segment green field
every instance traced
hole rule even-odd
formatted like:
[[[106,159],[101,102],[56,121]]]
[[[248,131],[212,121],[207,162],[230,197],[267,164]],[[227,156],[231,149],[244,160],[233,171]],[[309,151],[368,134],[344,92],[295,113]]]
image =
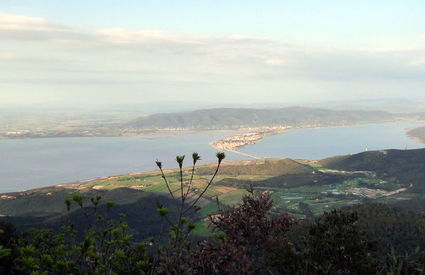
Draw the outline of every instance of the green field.
[[[405,193],[386,196],[387,193],[403,187],[401,183],[386,181],[370,173],[358,174],[343,174],[323,172],[321,163],[309,161],[299,161],[274,159],[246,164],[225,166],[205,195],[199,215],[201,220],[195,230],[196,234],[205,234],[208,230],[205,223],[202,219],[217,211],[216,198],[222,205],[233,205],[238,204],[247,192],[246,187],[252,185],[257,191],[270,192],[275,203],[275,208],[286,211],[290,214],[299,217],[315,216],[332,209],[355,204],[370,200],[389,201],[401,198],[410,199]],[[126,175],[88,182],[84,187],[106,190],[110,190],[123,187],[127,187],[153,193],[168,194],[168,190],[160,173],[153,172],[134,175]],[[210,177],[210,171],[213,167],[202,166],[194,176],[194,191],[193,196],[197,196],[206,185]],[[178,198],[180,191],[180,181],[179,174],[176,170],[165,173],[174,195]],[[184,182],[187,183],[190,177],[190,169],[185,169],[184,174]],[[253,174],[248,173],[253,170]]]

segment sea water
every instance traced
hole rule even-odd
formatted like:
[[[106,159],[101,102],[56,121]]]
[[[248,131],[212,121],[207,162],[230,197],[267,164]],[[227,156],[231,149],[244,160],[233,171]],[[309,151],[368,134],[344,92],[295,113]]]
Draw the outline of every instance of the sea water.
[[[0,141],[0,193],[18,191],[45,186],[112,175],[153,170],[157,168],[155,164],[156,159],[162,161],[165,168],[176,168],[175,155],[186,154],[186,165],[190,165],[191,161],[190,157],[192,152],[197,151],[202,157],[200,164],[214,162],[216,150],[208,145],[211,142],[237,133],[234,132],[205,132],[195,134],[170,136],[165,138],[151,139],[144,137],[100,137],[5,140]],[[407,129],[424,125],[424,123],[399,123],[384,123],[330,128],[290,130],[283,134],[265,138],[256,144],[240,148],[239,151],[262,157],[273,157],[303,159],[319,159],[336,155],[359,153],[365,150],[398,149],[411,149],[423,147],[422,144],[406,135]],[[231,153],[227,153],[227,161],[247,158]]]

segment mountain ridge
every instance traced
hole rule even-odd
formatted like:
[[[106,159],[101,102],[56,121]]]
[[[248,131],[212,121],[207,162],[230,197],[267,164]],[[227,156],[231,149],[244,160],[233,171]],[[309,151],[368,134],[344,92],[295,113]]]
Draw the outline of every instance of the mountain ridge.
[[[140,117],[132,120],[124,124],[124,127],[140,129],[163,129],[170,128],[194,129],[198,128],[207,129],[212,129],[225,128],[229,129],[245,127],[275,126],[280,125],[297,126],[321,124],[319,125],[350,124],[365,121],[378,121],[380,122],[393,120],[399,117],[398,115],[382,111],[340,111],[321,108],[301,107],[284,107],[286,108],[268,109],[242,108],[226,108],[204,109],[187,112],[175,113],[161,113]]]

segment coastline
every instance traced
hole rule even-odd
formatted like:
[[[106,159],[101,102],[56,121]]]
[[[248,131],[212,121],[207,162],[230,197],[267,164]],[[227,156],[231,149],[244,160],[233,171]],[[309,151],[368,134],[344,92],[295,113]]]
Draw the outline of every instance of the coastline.
[[[215,144],[221,140],[210,142],[208,145],[219,151],[225,151],[233,153],[256,160],[265,160],[267,157],[262,157],[249,154],[238,151],[237,149],[242,147],[255,144],[260,141],[264,138],[275,135],[285,134],[288,130],[309,129],[323,129],[332,128],[347,127],[359,125],[362,125],[363,123],[359,124],[346,125],[322,126],[300,127],[287,127],[283,130],[278,131],[272,130],[266,135],[252,143],[249,143],[232,148],[221,148]],[[76,185],[80,187],[87,183],[95,181],[103,180],[118,177],[131,175],[135,175],[152,174],[159,173],[159,170],[151,170],[153,171],[148,171],[132,173],[115,175],[111,176],[103,176],[90,179],[76,181],[72,182],[37,188],[38,189],[51,187],[58,187],[71,188]],[[419,126],[406,129],[406,135],[422,144],[425,144],[425,139],[422,139],[409,134],[410,131],[418,128],[425,127],[425,126]],[[258,133],[252,130],[256,130],[264,133],[264,127],[262,127],[258,129],[252,129],[248,132],[224,138],[224,139],[229,138],[236,136],[247,134]],[[229,164],[243,162],[243,159],[238,161],[231,161],[225,163]],[[214,130],[203,130],[205,131],[193,132],[191,133],[208,132],[218,132]],[[217,130],[223,132],[234,132],[231,130]],[[168,169],[164,172],[169,172],[174,169]],[[398,122],[400,121],[389,121],[386,123]],[[215,163],[209,163],[204,165],[210,165]],[[425,121],[414,121],[417,122],[425,122]],[[365,124],[373,124],[371,123],[364,123]]]
[[[270,136],[284,134],[288,130],[311,129],[326,129],[333,128],[350,127],[360,125],[373,124],[377,122],[367,122],[365,123],[360,123],[337,125],[323,126],[325,125],[310,125],[297,127],[289,126],[282,126],[260,127],[252,129],[248,132],[224,138],[217,141],[210,142],[209,145],[214,148],[218,150],[225,151],[237,154],[242,156],[247,157],[254,159],[261,160],[265,159],[265,157],[256,156],[238,151],[237,149],[241,148],[246,146],[255,144],[265,138]],[[417,126],[405,129],[406,136],[417,141],[418,143],[425,144],[425,137],[423,138],[410,134],[411,131],[425,126]],[[390,120],[392,121],[380,122],[378,123],[385,123],[408,122],[404,120]],[[259,137],[252,140],[243,140],[243,138],[252,135]],[[416,120],[410,122],[419,123],[425,123],[425,120]]]
[[[66,189],[76,190],[83,191],[88,189],[87,185],[90,185],[92,183],[102,181],[106,181],[119,178],[128,176],[151,175],[159,175],[161,174],[160,170],[156,169],[156,170],[145,171],[128,173],[105,176],[94,177],[89,179],[78,180],[56,184],[43,186],[29,189],[14,191],[4,192],[0,192],[0,200],[5,199],[10,199],[18,194],[21,195],[27,195],[31,194],[35,192],[53,192],[52,188],[53,189],[61,188]],[[222,166],[240,165],[251,164],[253,160],[232,160],[228,161],[223,161]],[[162,169],[165,174],[175,172],[179,170],[176,168],[174,169]],[[210,166],[215,167],[217,162],[210,162],[199,166]],[[183,171],[189,171],[192,169],[190,165],[186,167],[183,167]],[[261,158],[262,161],[266,158]]]
[[[309,129],[337,128],[354,126],[358,125],[373,124],[372,122],[370,123],[358,123],[350,125],[346,124],[342,125],[310,125],[299,127],[288,127],[276,129],[277,128],[269,129],[263,127],[255,128],[240,128],[239,131],[245,133],[229,136],[232,137],[247,134],[259,134],[260,132],[259,138],[252,142],[238,145],[232,148],[227,147],[217,146],[217,140],[209,142],[208,145],[217,150],[230,152],[254,160],[264,160],[266,157],[244,153],[237,150],[242,147],[255,144],[259,142],[264,138],[275,135],[285,134],[288,130]],[[77,180],[70,182],[65,182],[28,189],[24,189],[15,192],[24,192],[35,189],[57,186],[78,186],[83,185],[88,182],[98,180],[104,178],[108,178],[108,176],[101,176],[99,177],[91,178],[83,180]],[[414,126],[410,128],[405,128],[405,134],[411,138],[422,144],[425,144],[425,140],[410,134],[408,132],[422,126]],[[184,133],[188,135],[196,133],[217,132],[237,132],[234,130],[229,130],[214,130],[192,131],[187,131]],[[404,120],[391,120],[384,123],[409,122]],[[139,172],[136,174],[151,173],[155,171],[147,171],[145,172]],[[425,121],[409,121],[415,123],[424,123]],[[228,138],[230,137],[226,137],[221,140]],[[155,137],[159,139],[162,137]],[[179,136],[182,132],[178,133]],[[122,174],[124,175],[129,175],[130,174]],[[7,193],[13,193],[11,192],[4,192]]]
[[[120,138],[141,137],[147,139],[157,139],[189,135],[200,133],[217,132],[255,132],[260,129],[271,128],[278,129],[278,128],[286,130],[293,129],[321,129],[326,128],[347,127],[359,125],[379,123],[406,122],[425,122],[425,120],[417,120],[393,119],[394,120],[382,121],[373,121],[361,122],[345,124],[346,123],[331,125],[319,125],[321,124],[296,126],[283,125],[267,126],[249,127],[245,126],[225,129],[207,129],[185,128],[146,129],[135,131],[124,131],[119,133],[107,134],[98,133],[94,134],[70,133],[55,135],[27,135],[29,134],[14,136],[15,135],[8,136],[3,133],[0,133],[0,141],[11,140],[49,139],[60,138],[92,138],[111,137]]]

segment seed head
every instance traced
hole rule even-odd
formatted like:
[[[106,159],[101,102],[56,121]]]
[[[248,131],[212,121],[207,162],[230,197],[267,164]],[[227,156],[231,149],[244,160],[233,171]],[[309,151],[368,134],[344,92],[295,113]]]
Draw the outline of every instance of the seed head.
[[[201,159],[200,155],[196,152],[195,151],[192,155],[193,161],[193,165],[195,165],[197,161]]]
[[[182,168],[184,159],[185,157],[185,155],[179,155],[181,156],[176,156],[176,160],[180,168]]]
[[[218,160],[219,165],[225,157],[225,153],[223,152],[218,152],[216,155],[217,158]]]

